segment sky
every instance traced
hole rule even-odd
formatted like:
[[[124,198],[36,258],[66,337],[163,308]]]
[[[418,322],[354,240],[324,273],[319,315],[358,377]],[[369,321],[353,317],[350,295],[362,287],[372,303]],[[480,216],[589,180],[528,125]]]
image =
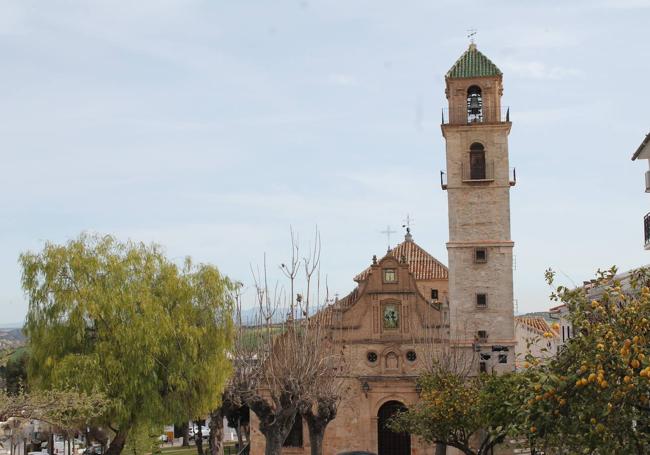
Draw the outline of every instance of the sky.
[[[517,170],[518,183],[511,191],[512,238],[515,242],[514,288],[517,312],[540,311],[552,306],[543,271],[552,266],[562,284],[579,284],[600,269],[616,265],[622,270],[650,263],[643,246],[642,220],[649,203],[644,188],[645,163],[629,160],[649,129],[648,81],[650,54],[646,29],[650,13],[650,0],[528,1],[319,1],[313,0],[233,1],[163,0],[115,1],[1,0],[0,9],[0,325],[22,322],[28,305],[20,285],[19,253],[40,250],[47,241],[62,243],[86,231],[114,235],[120,239],[160,243],[172,260],[181,262],[185,256],[213,264],[230,277],[242,281],[251,296],[251,270],[266,261],[272,279],[279,278],[278,266],[291,255],[290,228],[298,233],[305,252],[317,226],[321,236],[321,275],[327,278],[330,294],[343,296],[354,288],[353,276],[387,250],[386,225],[397,231],[389,240],[393,245],[403,239],[402,221],[410,214],[415,241],[446,264],[447,194],[439,186],[439,172],[445,168],[444,143],[440,129],[441,108],[445,107],[444,74],[468,47],[467,29],[477,29],[476,46],[504,72],[503,104],[511,109],[510,162]]]

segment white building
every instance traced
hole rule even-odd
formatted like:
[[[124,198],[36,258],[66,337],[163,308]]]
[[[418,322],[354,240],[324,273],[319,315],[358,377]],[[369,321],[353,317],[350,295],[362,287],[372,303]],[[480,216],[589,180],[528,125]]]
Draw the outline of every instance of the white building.
[[[645,176],[645,191],[646,193],[650,192],[650,132],[644,139],[633,155],[631,160],[643,159],[648,160],[649,170],[646,171]],[[650,213],[647,213],[644,217],[644,247],[646,250],[650,249]]]

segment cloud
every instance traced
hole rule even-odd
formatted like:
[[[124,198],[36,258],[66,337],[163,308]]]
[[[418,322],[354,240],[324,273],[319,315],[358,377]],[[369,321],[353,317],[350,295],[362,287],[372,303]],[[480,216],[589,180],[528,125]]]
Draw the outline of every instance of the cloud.
[[[354,86],[358,85],[358,81],[354,76],[346,74],[340,73],[335,73],[327,76],[327,82],[332,85],[348,87],[349,86]]]
[[[509,60],[501,65],[505,72],[516,75],[522,78],[541,80],[564,80],[581,76],[582,72],[577,69],[558,66],[549,66],[542,62],[534,61],[525,62],[521,61]]]
[[[604,0],[598,5],[605,8],[622,9],[643,9],[650,8],[650,0]]]

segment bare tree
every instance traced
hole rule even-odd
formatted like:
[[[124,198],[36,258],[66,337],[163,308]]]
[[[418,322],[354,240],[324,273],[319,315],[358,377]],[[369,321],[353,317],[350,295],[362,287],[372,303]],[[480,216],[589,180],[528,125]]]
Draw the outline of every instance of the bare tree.
[[[333,339],[326,339],[320,342],[322,363],[320,364],[311,384],[311,389],[305,395],[299,406],[299,412],[308,424],[311,451],[311,455],[323,455],[323,442],[327,426],[337,415],[339,405],[344,395],[344,378],[348,369],[342,352],[337,354],[335,351],[337,347]],[[317,316],[313,323],[319,323]]]
[[[415,341],[422,345],[422,351],[420,366],[420,374],[434,373],[441,371],[452,372],[458,376],[466,378],[473,374],[476,368],[477,355],[473,345],[469,345],[465,342],[467,335],[474,332],[467,325],[457,333],[452,335],[446,314],[448,303],[432,304],[427,305],[437,306],[438,312],[427,312],[422,314],[418,326],[410,328]]]
[[[262,269],[253,274],[255,283],[257,314],[257,326],[242,333],[241,352],[236,354],[240,367],[235,369],[233,380],[233,390],[259,419],[259,428],[265,438],[267,455],[279,454],[299,412],[304,414],[315,439],[311,444],[322,454],[322,443],[325,427],[336,415],[336,408],[339,402],[336,375],[336,356],[331,355],[334,345],[326,332],[322,311],[310,316],[315,307],[320,309],[320,236],[316,230],[313,244],[306,255],[301,258],[297,237],[291,230],[291,257],[289,262],[281,265],[280,269],[288,280],[289,294],[279,283],[270,288],[265,257]],[[282,322],[276,323],[286,308],[288,317]],[[297,292],[299,276],[305,292]]]

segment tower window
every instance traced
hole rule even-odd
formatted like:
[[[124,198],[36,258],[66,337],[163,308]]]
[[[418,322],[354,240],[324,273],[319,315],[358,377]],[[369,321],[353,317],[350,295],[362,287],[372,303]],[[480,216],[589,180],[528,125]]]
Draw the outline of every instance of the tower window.
[[[506,354],[500,354],[499,353],[498,358],[499,363],[504,364],[506,364],[508,360],[508,355]]]
[[[476,248],[474,251],[474,262],[477,263],[486,263],[487,261],[487,249],[485,248]]]
[[[480,87],[473,85],[468,88],[467,95],[467,119],[468,123],[483,122],[483,109],[481,91]]]
[[[479,143],[473,143],[470,148],[470,180],[484,180],[487,178],[486,173],[486,166],[485,151],[483,145]]]
[[[487,294],[483,293],[477,293],[476,296],[476,306],[480,308],[484,308],[487,307]]]
[[[477,337],[479,341],[486,341],[488,337],[487,331],[483,330],[479,330],[477,333]]]
[[[383,278],[385,283],[392,283],[397,282],[397,277],[396,270],[394,269],[384,269],[383,274]]]
[[[435,301],[438,301],[439,296],[438,295],[438,290],[436,289],[431,289],[431,299]]]
[[[486,362],[482,361],[479,364],[479,369],[481,373],[486,373],[487,371],[487,366]]]
[[[378,357],[376,353],[372,351],[367,353],[367,360],[371,363],[373,363],[377,361]]]
[[[411,362],[414,362],[417,358],[416,352],[414,351],[408,351],[406,355],[407,360]]]

